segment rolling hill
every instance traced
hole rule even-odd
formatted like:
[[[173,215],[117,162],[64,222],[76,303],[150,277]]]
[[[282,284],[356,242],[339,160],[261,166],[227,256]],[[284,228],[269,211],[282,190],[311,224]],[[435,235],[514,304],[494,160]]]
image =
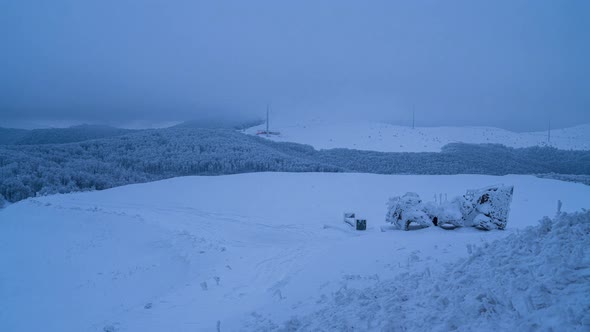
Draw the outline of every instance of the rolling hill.
[[[590,150],[590,124],[568,128],[552,130],[550,142],[547,132],[527,132],[519,133],[491,127],[418,127],[414,128],[394,125],[384,123],[360,122],[329,122],[317,120],[287,122],[279,120],[271,122],[271,129],[281,135],[261,136],[277,142],[292,142],[310,145],[317,149],[347,148],[352,149],[385,152],[439,152],[446,145],[452,143],[483,144],[501,144],[509,147],[520,148],[538,146],[548,146],[566,150]],[[257,131],[265,129],[265,124],[249,128],[244,132],[254,135]]]

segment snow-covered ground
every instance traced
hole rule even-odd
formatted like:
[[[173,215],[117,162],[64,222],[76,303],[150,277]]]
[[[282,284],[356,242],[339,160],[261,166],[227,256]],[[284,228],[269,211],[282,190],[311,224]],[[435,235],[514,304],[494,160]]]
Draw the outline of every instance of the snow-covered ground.
[[[541,223],[497,241],[477,247],[468,246],[468,257],[446,265],[442,271],[433,269],[429,266],[418,270],[409,268],[395,277],[362,287],[351,287],[344,281],[342,287],[328,296],[319,297],[313,310],[304,315],[296,315],[287,320],[277,323],[262,315],[254,316],[252,325],[258,330],[301,331],[533,331],[588,331],[590,327],[590,268],[590,210],[570,214],[562,213],[552,219],[544,218]],[[414,256],[407,263],[420,261],[420,257]]]
[[[590,207],[590,186],[527,176],[395,176],[360,174],[296,173],[256,173],[213,177],[185,177],[100,191],[34,198],[11,205],[0,211],[0,331],[233,331],[275,329],[285,321],[293,327],[308,326],[330,330],[348,326],[320,325],[343,321],[335,310],[342,305],[356,319],[366,321],[390,311],[396,318],[395,326],[374,322],[373,328],[414,326],[408,321],[422,318],[403,310],[406,300],[416,309],[421,305],[418,299],[403,297],[424,294],[412,287],[420,280],[456,280],[462,271],[449,275],[443,264],[467,257],[472,247],[517,234],[546,215],[554,216],[558,199],[563,201],[563,211],[575,211]],[[498,183],[515,185],[514,197],[506,231],[485,231],[468,228],[447,231],[434,227],[413,231],[382,231],[388,197],[414,191],[426,200],[436,194],[459,195],[470,189]],[[342,213],[352,211],[368,220],[367,232],[354,231],[342,222]],[[546,270],[520,264],[523,271],[552,273],[568,262],[567,257],[553,257]],[[450,308],[452,314],[476,321],[487,317],[474,315],[467,303]],[[482,304],[486,310],[493,308],[493,284],[482,285]],[[532,297],[532,310],[546,310],[552,297],[538,291],[540,298]],[[384,299],[372,300],[392,280],[406,280],[397,298],[393,289],[383,290]],[[578,292],[588,290],[588,269],[578,271],[582,285]],[[466,267],[463,282],[477,282],[479,275]],[[580,298],[580,294],[560,293],[562,302]],[[445,306],[455,297],[442,298],[432,307]],[[481,275],[495,272],[482,262]],[[567,328],[559,317],[550,317],[552,323]],[[571,248],[578,256],[587,249],[576,248],[575,241]],[[504,267],[502,280],[511,280],[507,273],[514,272]],[[429,330],[428,321],[420,320],[422,328]],[[453,288],[461,285],[460,281],[448,282]],[[499,250],[492,250],[494,255],[503,255]],[[366,325],[355,330],[372,329]],[[289,320],[294,315],[305,318]],[[447,291],[462,294],[455,288]],[[519,296],[517,283],[514,296]]]
[[[561,149],[590,150],[590,124],[568,128],[552,130],[550,142],[548,142],[548,131],[519,133],[491,127],[418,127],[414,129],[410,127],[393,125],[384,123],[358,122],[327,122],[322,120],[294,121],[271,121],[271,131],[278,131],[281,135],[271,135],[267,138],[275,141],[300,143],[310,145],[317,149],[345,148],[386,152],[439,152],[444,145],[457,142],[478,144],[483,143],[495,143],[513,147],[552,146]],[[247,129],[245,133],[254,134],[265,129],[265,124]]]

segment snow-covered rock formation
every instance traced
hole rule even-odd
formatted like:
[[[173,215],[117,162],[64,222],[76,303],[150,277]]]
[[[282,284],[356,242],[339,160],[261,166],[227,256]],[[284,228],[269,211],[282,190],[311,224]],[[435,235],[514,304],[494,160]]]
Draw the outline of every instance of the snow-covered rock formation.
[[[392,224],[395,228],[406,230],[410,229],[410,224],[414,223],[421,227],[452,225],[456,227],[463,226],[471,226],[486,230],[497,229],[505,229],[507,222],[513,191],[513,186],[498,185],[475,190],[469,190],[465,195],[456,197],[449,202],[442,202],[438,204],[431,202],[422,202],[418,194],[409,192],[403,195],[390,198],[386,217],[386,221]]]

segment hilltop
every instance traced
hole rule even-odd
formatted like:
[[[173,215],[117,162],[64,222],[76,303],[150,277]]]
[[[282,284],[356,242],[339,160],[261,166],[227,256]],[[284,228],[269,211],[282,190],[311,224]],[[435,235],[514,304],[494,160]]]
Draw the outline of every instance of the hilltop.
[[[548,146],[566,150],[590,150],[590,124],[555,130],[551,130],[551,139],[548,143],[548,131],[536,132],[524,132],[520,133],[492,127],[418,127],[414,129],[410,127],[374,122],[328,122],[320,120],[289,121],[271,121],[271,129],[280,133],[280,135],[272,135],[267,138],[279,142],[292,142],[310,145],[317,149],[324,149],[343,148],[384,152],[440,152],[443,146],[451,143],[486,144],[501,144],[508,147],[521,148],[539,146],[543,147]],[[265,123],[246,129],[246,133],[255,135],[257,131],[265,129]]]

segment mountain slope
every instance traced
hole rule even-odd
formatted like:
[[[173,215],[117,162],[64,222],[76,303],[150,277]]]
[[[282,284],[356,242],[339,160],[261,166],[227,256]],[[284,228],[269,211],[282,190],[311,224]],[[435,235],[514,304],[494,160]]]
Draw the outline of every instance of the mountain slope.
[[[4,128],[0,127],[0,145],[7,144],[14,144],[18,142],[22,139],[27,136],[27,134],[31,131],[23,129],[8,128]]]
[[[518,148],[536,146],[550,146],[560,149],[571,150],[590,150],[590,124],[551,131],[551,139],[548,143],[548,132],[532,132],[518,133],[491,127],[419,127],[413,128],[380,123],[358,122],[351,123],[337,121],[333,123],[321,121],[283,122],[271,122],[271,131],[279,131],[281,135],[261,136],[275,141],[284,142],[293,142],[310,145],[317,149],[343,148],[387,152],[438,152],[447,144],[460,142],[471,144],[502,144],[509,147]],[[254,135],[257,131],[265,129],[265,124],[246,129],[245,133]]]
[[[590,151],[570,151],[536,147],[516,149],[490,144],[485,145],[451,144],[445,147],[441,153],[428,152],[414,153],[390,153],[344,149],[316,150],[309,146],[293,143],[279,143],[227,129],[177,128],[147,130],[121,136],[64,144],[14,145],[0,146],[0,206],[4,198],[10,202],[15,202],[32,196],[88,190],[99,190],[132,183],[144,182],[185,175],[214,175],[270,171],[297,172],[360,172],[386,174],[489,174],[493,175],[554,173],[565,174],[590,174]]]
[[[120,136],[134,132],[135,130],[115,128],[114,127],[99,125],[79,125],[66,128],[38,129],[29,130],[26,135],[14,143],[12,144],[23,145],[50,144],[59,144],[86,141],[88,140]]]

